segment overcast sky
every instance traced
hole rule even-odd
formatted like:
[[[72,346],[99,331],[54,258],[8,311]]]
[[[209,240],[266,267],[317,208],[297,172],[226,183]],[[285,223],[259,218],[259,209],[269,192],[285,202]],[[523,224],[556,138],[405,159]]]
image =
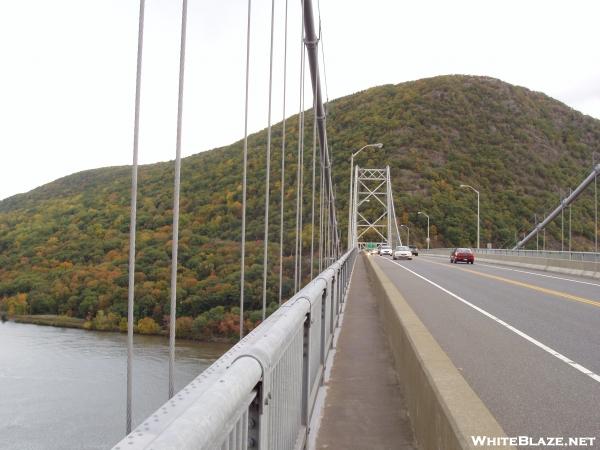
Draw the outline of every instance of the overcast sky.
[[[335,98],[374,86],[445,74],[488,75],[547,94],[584,113],[600,119],[600,1],[486,1],[320,0],[329,99]],[[80,170],[131,163],[138,9],[139,0],[0,0],[0,200]],[[243,137],[243,112],[247,0],[189,0],[188,34],[182,151],[185,156],[231,143]],[[144,51],[140,145],[140,162],[147,163],[174,159],[175,151],[181,0],[147,0]],[[253,0],[252,19],[249,129],[254,132],[267,126],[267,108],[270,0]],[[289,0],[288,85],[287,116],[299,111],[300,0]],[[283,27],[285,0],[276,0],[273,123],[282,119]]]

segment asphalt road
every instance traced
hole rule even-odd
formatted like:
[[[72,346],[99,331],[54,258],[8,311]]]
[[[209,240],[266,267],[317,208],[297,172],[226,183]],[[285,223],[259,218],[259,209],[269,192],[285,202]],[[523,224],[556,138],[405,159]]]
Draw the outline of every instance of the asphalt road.
[[[379,264],[495,417],[509,436],[552,437],[596,437],[594,448],[600,448],[600,282],[591,279],[551,274],[490,264],[450,264],[449,259],[423,256],[416,257],[411,261],[393,261],[387,257],[371,256]]]

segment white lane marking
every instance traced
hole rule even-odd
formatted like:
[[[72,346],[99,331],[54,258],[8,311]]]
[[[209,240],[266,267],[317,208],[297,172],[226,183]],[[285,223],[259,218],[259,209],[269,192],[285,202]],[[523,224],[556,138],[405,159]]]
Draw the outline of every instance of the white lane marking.
[[[565,363],[596,381],[600,383],[600,375],[595,373],[558,352],[502,320],[490,313],[455,294],[429,279],[398,263],[388,260],[391,263],[396,265],[418,277],[475,310],[518,335],[543,350]]]
[[[560,277],[532,272],[516,269],[481,263],[478,263],[477,266],[488,267],[497,269],[517,272],[532,275],[549,278],[566,281],[570,281],[570,282],[588,285],[600,287],[600,284],[591,282],[570,279],[568,278]],[[429,255],[422,255],[425,256],[431,256]]]

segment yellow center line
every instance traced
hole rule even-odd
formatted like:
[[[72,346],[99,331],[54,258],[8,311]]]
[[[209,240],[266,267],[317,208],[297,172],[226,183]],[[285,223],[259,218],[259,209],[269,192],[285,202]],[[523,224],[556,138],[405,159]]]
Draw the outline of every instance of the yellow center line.
[[[467,272],[484,277],[533,290],[551,295],[569,300],[587,304],[598,307],[600,307],[600,302],[559,291],[510,279],[503,277],[480,272],[474,270],[462,268],[428,260],[426,261],[429,263],[439,265],[444,267]]]

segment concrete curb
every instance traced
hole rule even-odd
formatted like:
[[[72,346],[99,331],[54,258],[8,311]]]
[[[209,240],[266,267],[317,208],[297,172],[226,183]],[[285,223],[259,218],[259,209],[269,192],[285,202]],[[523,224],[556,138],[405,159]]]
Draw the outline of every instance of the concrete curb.
[[[429,449],[515,448],[510,446],[475,446],[470,436],[506,437],[506,434],[487,408],[461,375],[445,353],[390,280],[369,256],[363,254],[368,274],[378,300],[380,313],[393,355],[395,368],[406,395],[410,417],[419,447]]]

